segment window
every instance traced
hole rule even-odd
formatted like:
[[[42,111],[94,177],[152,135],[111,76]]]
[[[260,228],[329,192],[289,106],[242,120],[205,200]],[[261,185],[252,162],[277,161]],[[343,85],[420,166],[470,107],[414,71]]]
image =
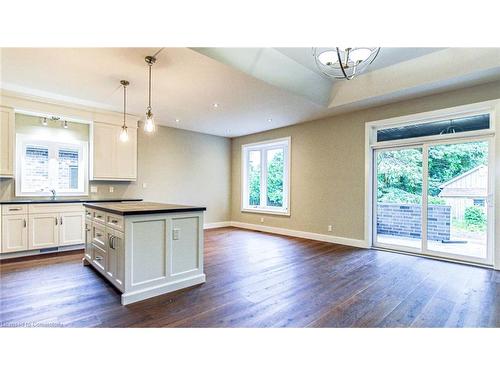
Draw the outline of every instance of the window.
[[[58,195],[87,195],[87,143],[79,141],[63,142],[41,140],[22,134],[17,135],[17,161],[16,168],[17,174],[16,195],[23,196],[38,196],[51,195],[50,190],[55,190]]]
[[[253,211],[287,215],[289,212],[289,181],[290,159],[290,138],[284,138],[265,142],[243,145],[242,148],[243,195],[242,210],[247,211]]]
[[[429,136],[453,134],[458,133],[482,130],[486,130],[490,128],[490,118],[489,114],[481,114],[472,116],[448,119],[430,122],[414,124],[396,127],[383,128],[377,131],[377,141],[380,142],[390,141]]]

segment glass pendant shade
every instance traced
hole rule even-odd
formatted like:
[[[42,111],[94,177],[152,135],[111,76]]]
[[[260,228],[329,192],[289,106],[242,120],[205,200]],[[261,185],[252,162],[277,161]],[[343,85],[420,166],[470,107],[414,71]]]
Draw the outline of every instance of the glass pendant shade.
[[[145,122],[144,129],[145,132],[152,133],[155,131],[155,123],[152,114],[148,114]]]
[[[380,47],[328,47],[324,48],[313,48],[313,55],[318,69],[326,76],[337,79],[345,79],[349,80],[362,73],[375,59],[380,51]]]
[[[129,141],[128,130],[126,126],[123,126],[121,130],[119,138],[120,138],[120,141],[125,142]]]

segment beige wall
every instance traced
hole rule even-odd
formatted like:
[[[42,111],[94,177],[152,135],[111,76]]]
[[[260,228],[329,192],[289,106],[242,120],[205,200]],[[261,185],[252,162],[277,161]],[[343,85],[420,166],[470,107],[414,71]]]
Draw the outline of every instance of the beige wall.
[[[232,198],[231,221],[270,226],[356,239],[364,240],[365,160],[365,122],[445,108],[482,101],[500,98],[500,81],[473,87],[401,102],[309,122],[233,139],[232,144]],[[249,213],[241,213],[241,144],[292,136],[290,204],[291,213],[290,217]],[[333,226],[333,232],[326,231],[328,224]],[[265,219],[264,223],[259,222],[261,217]]]
[[[149,201],[166,202],[191,205],[202,205],[207,207],[205,223],[228,221],[230,214],[230,175],[231,171],[230,148],[231,141],[225,138],[160,126],[157,133],[152,136],[148,136],[139,128],[138,135],[138,181],[130,183],[122,182],[91,182],[90,186],[98,187],[98,192],[89,194],[94,198],[142,198]],[[9,199],[15,196],[14,180],[0,179],[0,199]],[[24,124],[19,128],[23,132],[28,131],[28,125]],[[108,192],[112,185],[114,193]],[[146,188],[142,187],[143,183],[147,184]]]

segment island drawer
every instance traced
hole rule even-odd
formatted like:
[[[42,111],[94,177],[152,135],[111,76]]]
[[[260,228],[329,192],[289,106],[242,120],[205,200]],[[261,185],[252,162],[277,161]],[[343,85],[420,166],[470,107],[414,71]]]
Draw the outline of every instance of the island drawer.
[[[98,246],[92,245],[92,262],[100,271],[105,272],[106,268],[107,258],[107,252],[103,249],[99,248]]]
[[[10,215],[27,214],[28,212],[28,205],[26,204],[8,204],[6,205],[2,205],[2,214],[5,215]]]
[[[91,240],[92,244],[99,247],[103,249],[106,249],[107,244],[106,237],[106,231],[105,226],[97,224],[98,223],[93,223],[92,225]]]
[[[85,215],[86,219],[91,220],[93,219],[94,211],[92,209],[85,207]]]
[[[94,213],[93,218],[95,222],[105,224],[106,221],[105,216],[106,218],[106,214],[102,211],[95,210]]]
[[[123,217],[118,215],[106,214],[106,225],[111,228],[116,230],[123,231],[124,225]]]

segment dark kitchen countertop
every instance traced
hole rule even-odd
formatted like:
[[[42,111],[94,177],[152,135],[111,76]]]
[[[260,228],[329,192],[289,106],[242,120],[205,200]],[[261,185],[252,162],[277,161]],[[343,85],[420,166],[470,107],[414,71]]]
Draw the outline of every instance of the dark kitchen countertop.
[[[206,207],[187,206],[181,205],[150,202],[124,202],[122,203],[84,203],[84,206],[90,208],[100,210],[119,215],[139,215],[163,213],[185,212],[200,211],[205,211]]]
[[[0,205],[7,204],[29,204],[62,203],[77,203],[96,202],[94,203],[103,202],[133,202],[142,201],[142,199],[103,199],[81,198],[58,198],[54,199],[50,198],[34,198],[32,199],[28,198],[24,199],[20,198],[16,199],[6,200],[0,201]]]

